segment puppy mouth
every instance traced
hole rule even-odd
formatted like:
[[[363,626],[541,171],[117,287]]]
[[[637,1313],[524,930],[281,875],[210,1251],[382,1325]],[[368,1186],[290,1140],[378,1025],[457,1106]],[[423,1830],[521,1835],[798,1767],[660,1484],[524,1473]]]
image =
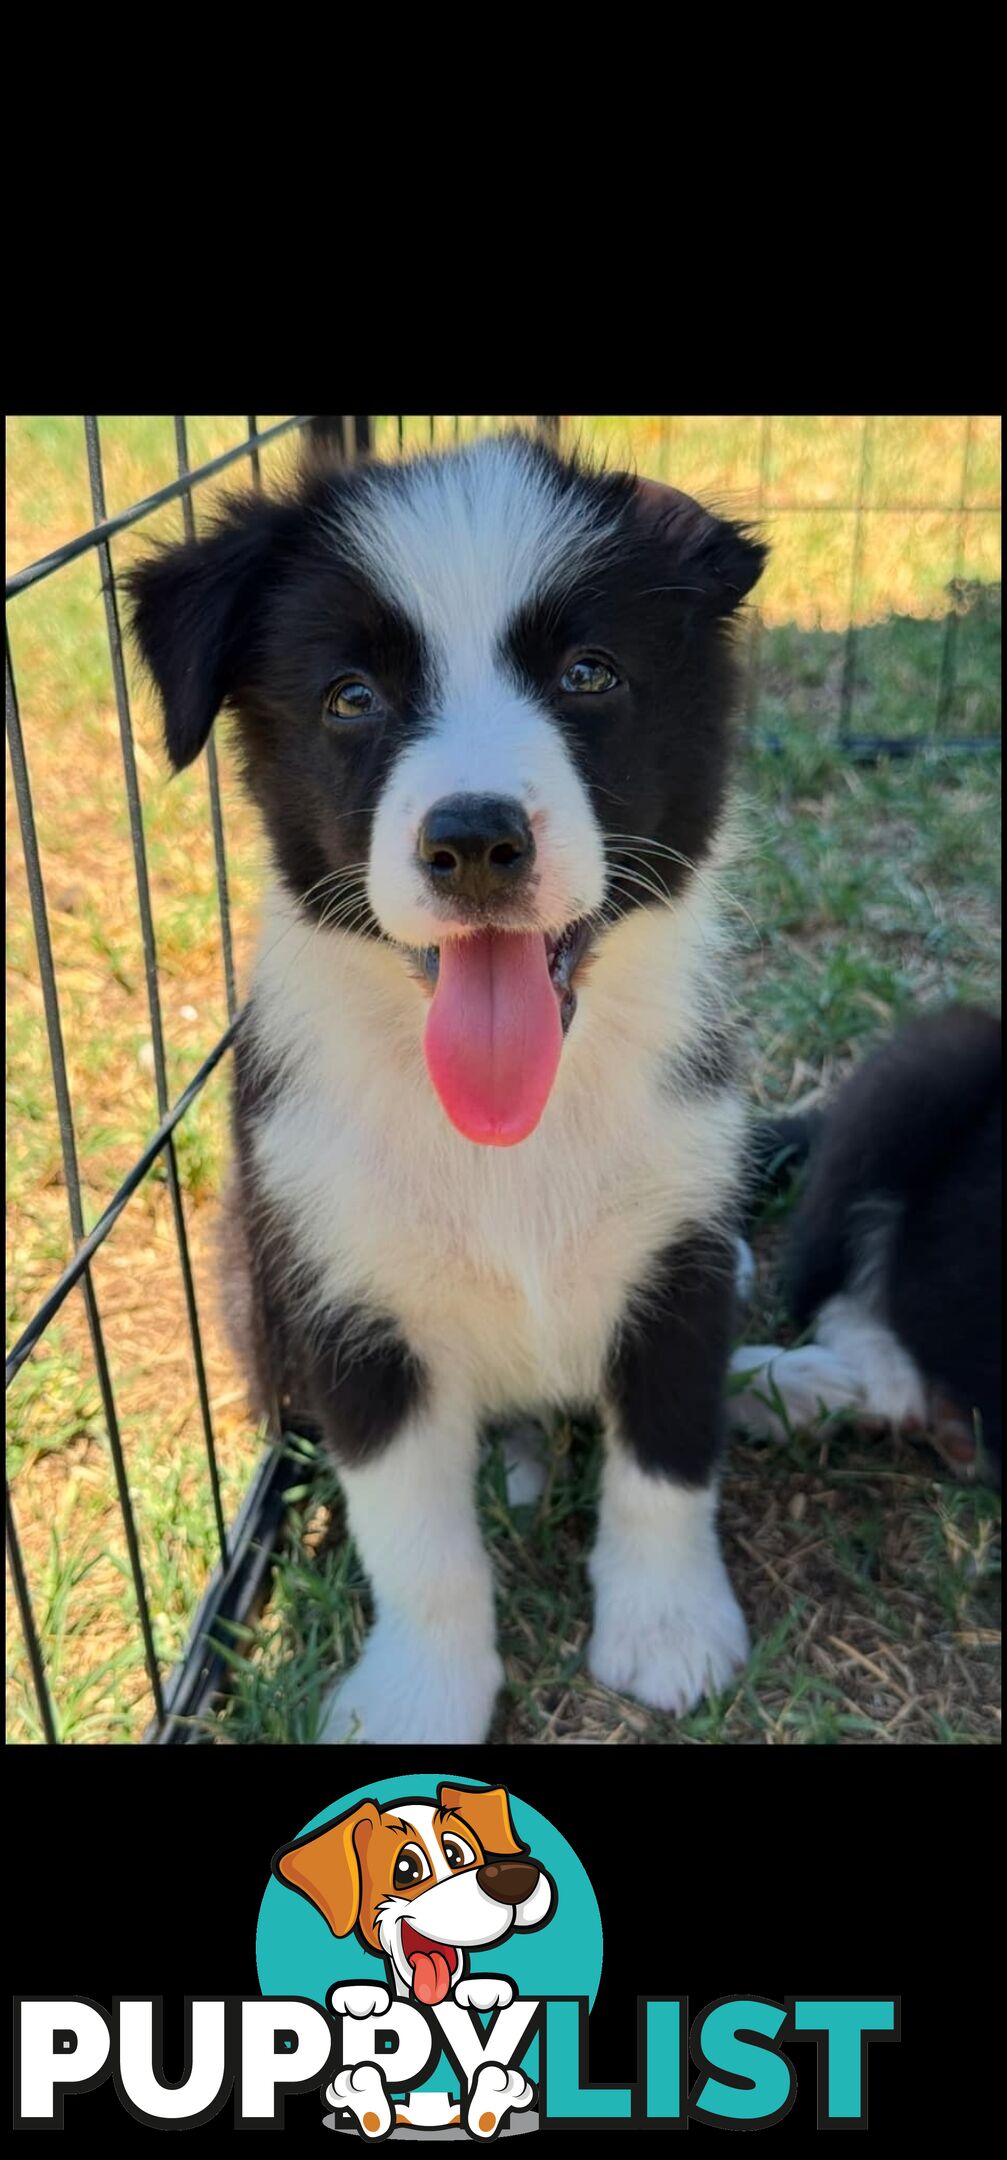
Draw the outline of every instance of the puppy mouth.
[[[461,933],[422,953],[423,974],[434,990],[424,1034],[424,1053],[430,1080],[451,1123],[465,1138],[485,1146],[511,1146],[525,1139],[539,1122],[556,1079],[564,1039],[576,1010],[575,976],[591,940],[591,925],[580,917],[556,935],[540,931],[483,927]]]
[[[401,1941],[404,1956],[411,1969],[413,1989],[419,2001],[428,2005],[436,2005],[445,1999],[460,1962],[459,1952],[452,1946],[429,1939],[404,1919],[401,1928]]]
[[[586,957],[592,938],[592,925],[586,917],[570,923],[561,933],[543,933],[548,969],[559,1002],[562,1033],[567,1033],[577,1008],[577,995],[574,978],[582,960]],[[424,948],[419,957],[423,980],[435,987],[439,981],[441,948],[435,945]],[[505,937],[516,933],[502,930],[493,934]]]

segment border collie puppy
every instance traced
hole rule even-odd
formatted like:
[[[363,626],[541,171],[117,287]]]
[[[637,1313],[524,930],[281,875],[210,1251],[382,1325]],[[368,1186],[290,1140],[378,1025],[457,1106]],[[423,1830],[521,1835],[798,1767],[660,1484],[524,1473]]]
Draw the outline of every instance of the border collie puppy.
[[[996,1480],[1001,1466],[1001,1022],[994,1014],[962,1005],[920,1017],[865,1061],[818,1120],[782,1120],[758,1146],[763,1158],[792,1139],[797,1157],[810,1151],[809,1176],[784,1249],[783,1275],[788,1304],[799,1329],[815,1328],[812,1342],[791,1351],[749,1345],[735,1354],[731,1369],[751,1382],[730,1404],[731,1422],[768,1438],[812,1420],[823,1410],[849,1409],[863,1419],[930,1431],[940,1450],[961,1467],[975,1461],[977,1436]]]
[[[720,985],[722,939],[710,875],[723,842],[733,676],[731,618],[764,566],[760,542],[674,490],[566,461],[527,437],[507,437],[405,464],[305,470],[284,499],[233,499],[210,535],[150,558],[131,577],[135,633],[163,705],[168,753],[177,768],[197,757],[222,706],[234,712],[244,775],[268,833],[273,866],[258,957],[236,1056],[237,1188],[261,1401],[276,1421],[290,1403],[320,1428],[338,1463],[352,1534],[373,1587],[375,1622],[363,1655],[327,1707],[324,1737],[439,1744],[484,1740],[503,1673],[495,1642],[492,1577],[475,1512],[477,1437],[483,1421],[538,1406],[598,1406],[607,1426],[589,1663],[598,1682],[678,1713],[726,1682],[747,1654],[746,1630],[718,1548],[715,1484],[732,1328],[735,1205],[746,1127]]]

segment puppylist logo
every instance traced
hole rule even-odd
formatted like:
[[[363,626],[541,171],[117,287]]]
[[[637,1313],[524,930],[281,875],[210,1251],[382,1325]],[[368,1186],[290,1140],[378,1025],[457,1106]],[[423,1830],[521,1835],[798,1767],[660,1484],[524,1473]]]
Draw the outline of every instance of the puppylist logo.
[[[344,1796],[275,1852],[256,1931],[258,1998],[186,1998],[185,2072],[177,2084],[164,2081],[160,1999],[116,1999],[110,2013],[86,1997],[16,1999],[16,2127],[63,2127],[64,2095],[87,2093],[112,2075],[120,2102],[133,2118],[155,2127],[196,2127],[221,2112],[233,2090],[234,2127],[282,2128],[286,2095],[318,2091],[320,2129],[377,2143],[392,2137],[466,2137],[484,2143],[541,2129],[684,2128],[694,2119],[720,2128],[769,2128],[789,2113],[798,2088],[786,2040],[816,2041],[818,2128],[866,2127],[868,2046],[900,2037],[896,1997],[725,1996],[691,2017],[685,1996],[638,1997],[636,2082],[599,2086],[588,2081],[588,2025],[602,1970],[602,1928],[596,1896],[579,1858],[555,1825],[507,1790],[420,1777],[397,1777]]]

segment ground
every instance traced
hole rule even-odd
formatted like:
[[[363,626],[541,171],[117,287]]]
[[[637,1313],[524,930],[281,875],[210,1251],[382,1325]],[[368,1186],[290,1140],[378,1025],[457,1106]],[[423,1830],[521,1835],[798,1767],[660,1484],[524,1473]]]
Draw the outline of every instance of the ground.
[[[776,550],[746,647],[739,772],[747,837],[726,896],[737,932],[737,993],[757,1105],[793,1104],[830,1085],[903,1014],[950,997],[999,998],[999,759],[944,750],[865,768],[836,743],[851,661],[843,629],[853,608],[856,732],[979,736],[999,727],[998,426],[973,422],[963,486],[963,420],[877,421],[866,441],[860,421],[596,421],[579,423],[584,438],[742,513],[763,512]],[[481,1505],[497,1577],[507,1683],[491,1736],[500,1741],[987,1741],[999,1738],[999,1505],[988,1489],[961,1485],[925,1446],[872,1438],[846,1423],[773,1449],[733,1444],[723,1487],[724,1544],[755,1648],[738,1686],[677,1724],[593,1687],[582,1666],[589,1621],[585,1567],[598,1458],[591,1435],[556,1430],[549,1490],[536,1511],[507,1509],[498,1449],[486,1460]],[[95,557],[86,557],[11,605],[12,648],[41,840],[88,1222],[93,1223],[158,1120],[116,715]],[[81,1301],[75,1293],[9,1392],[8,1457],[17,1520],[64,1739],[111,1742],[139,1738],[151,1708]],[[164,1174],[133,1199],[93,1268],[121,1419],[159,1656],[167,1667],[178,1655],[215,1556],[212,1510]],[[235,1693],[208,1739],[312,1738],[324,1676],[355,1654],[366,1624],[366,1595],[330,1476],[306,1451],[268,1607],[229,1645]],[[212,1046],[226,1019],[203,767],[168,783],[149,699],[134,683],[134,712],[173,1095]],[[14,1340],[70,1255],[66,1200],[16,814],[8,801],[8,1342]],[[220,1071],[179,1133],[179,1163],[201,1307],[226,1513],[233,1515],[259,1450],[214,1306],[213,1218],[226,1150],[226,1070]],[[9,431],[10,568],[69,538],[90,516],[79,422],[15,421]],[[106,421],[108,506],[119,509],[173,476],[169,421]],[[228,855],[240,976],[253,938],[259,845],[223,749]],[[40,1736],[15,1614],[10,1629],[9,1735],[29,1742]],[[760,1288],[746,1332],[763,1340],[779,1326],[772,1273],[779,1209],[759,1229]],[[190,421],[192,463],[236,440],[235,420]],[[133,534],[115,545],[119,568],[144,544]],[[857,547],[852,507],[861,491],[868,504]],[[179,530],[178,509],[159,513],[154,532]],[[941,695],[950,641],[955,694]],[[287,453],[265,454],[267,479]]]

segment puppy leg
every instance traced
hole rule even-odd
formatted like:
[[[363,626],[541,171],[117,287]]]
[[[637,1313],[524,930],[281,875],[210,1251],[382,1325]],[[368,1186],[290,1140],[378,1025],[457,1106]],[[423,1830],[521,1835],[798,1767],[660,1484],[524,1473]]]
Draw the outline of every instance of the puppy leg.
[[[625,1326],[611,1362],[606,1447],[598,1537],[590,1565],[595,1594],[595,1627],[588,1654],[591,1672],[606,1687],[635,1695],[655,1708],[683,1714],[710,1691],[722,1688],[747,1657],[748,1633],[721,1556],[716,1525],[715,1469],[723,1435],[725,1383],[733,1309],[734,1250],[729,1240],[712,1233],[685,1237],[664,1255],[635,1318]]]
[[[374,1591],[375,1623],[358,1666],[339,1683],[325,1713],[321,1739],[420,1744],[478,1743],[484,1740],[503,1673],[495,1642],[491,1569],[479,1533],[475,1502],[476,1424],[467,1407],[432,1398],[428,1407],[413,1413],[392,1441],[364,1463],[340,1466],[350,1529]]]
[[[508,1429],[503,1437],[503,1457],[507,1498],[510,1506],[533,1505],[539,1500],[545,1488],[547,1473],[546,1454],[547,1440],[541,1426],[531,1421],[525,1421]]]

